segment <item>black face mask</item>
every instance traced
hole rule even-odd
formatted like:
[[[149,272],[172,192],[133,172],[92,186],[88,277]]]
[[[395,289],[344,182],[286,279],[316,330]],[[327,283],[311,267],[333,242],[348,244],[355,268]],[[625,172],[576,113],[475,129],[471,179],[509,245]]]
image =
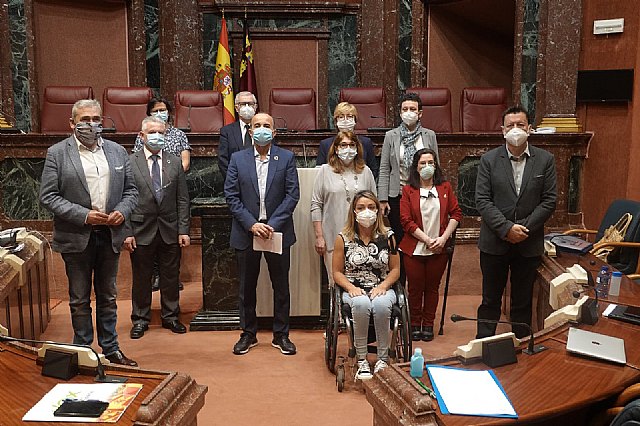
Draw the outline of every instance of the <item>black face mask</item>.
[[[102,126],[100,123],[90,122],[80,122],[75,125],[75,134],[78,140],[85,146],[89,148],[93,147],[101,137],[102,130]]]

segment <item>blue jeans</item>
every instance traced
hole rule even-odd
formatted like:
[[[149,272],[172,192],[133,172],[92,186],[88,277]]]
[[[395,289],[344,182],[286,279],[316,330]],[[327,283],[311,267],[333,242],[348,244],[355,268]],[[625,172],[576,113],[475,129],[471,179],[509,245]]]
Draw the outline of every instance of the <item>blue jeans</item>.
[[[365,359],[367,355],[367,341],[370,317],[373,314],[377,345],[377,354],[378,358],[388,363],[388,352],[390,341],[390,326],[391,310],[393,305],[396,301],[396,296],[394,290],[388,290],[385,295],[378,296],[371,300],[368,296],[362,295],[352,298],[347,291],[343,292],[342,298],[343,302],[350,305],[352,314],[354,334],[354,344],[358,359]]]
[[[116,328],[117,314],[116,295],[117,297],[116,278],[118,269],[119,253],[113,253],[110,230],[93,231],[85,251],[78,253],[62,253],[69,284],[69,302],[74,333],[73,344],[92,345],[94,333],[93,328],[91,301],[92,275],[96,302],[96,326],[99,345],[105,355],[110,355],[119,350]]]

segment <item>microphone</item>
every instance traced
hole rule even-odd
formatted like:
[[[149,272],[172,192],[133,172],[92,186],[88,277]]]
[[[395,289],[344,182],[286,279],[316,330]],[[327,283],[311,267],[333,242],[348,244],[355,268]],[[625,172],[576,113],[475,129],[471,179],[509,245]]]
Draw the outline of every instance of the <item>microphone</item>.
[[[24,343],[45,344],[57,346],[68,346],[82,348],[91,350],[96,357],[97,365],[97,375],[94,381],[101,383],[123,383],[129,380],[125,377],[115,376],[106,376],[103,365],[98,354],[91,346],[71,343],[60,343],[51,341],[47,341],[28,339],[17,338],[11,337],[5,334],[7,332],[6,328],[0,326],[0,342],[17,342]]]
[[[108,119],[111,121],[112,127],[103,127],[102,129],[102,133],[116,133],[117,131],[115,121],[109,116],[104,116],[102,117]]]
[[[537,353],[541,352],[547,349],[544,345],[534,345],[534,334],[532,329],[529,324],[522,322],[517,322],[498,320],[485,319],[466,317],[456,314],[452,314],[451,317],[452,322],[467,321],[473,321],[483,323],[495,324],[500,323],[513,325],[517,325],[526,327],[529,331],[530,337],[527,348],[522,351],[528,355],[533,355]]]
[[[273,119],[278,119],[283,121],[284,125],[284,128],[276,128],[276,131],[284,132],[288,131],[287,122],[285,118],[283,117],[276,117]]]

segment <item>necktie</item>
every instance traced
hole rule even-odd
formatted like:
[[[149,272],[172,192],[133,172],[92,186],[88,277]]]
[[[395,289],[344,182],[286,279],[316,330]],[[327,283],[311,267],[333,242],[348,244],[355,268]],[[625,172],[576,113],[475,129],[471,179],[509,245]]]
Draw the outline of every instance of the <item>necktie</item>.
[[[154,195],[159,204],[162,199],[162,189],[160,172],[160,168],[158,163],[159,155],[155,154],[151,156],[153,161],[151,170],[152,186],[153,184]]]
[[[250,146],[252,145],[251,138],[249,131],[250,126],[249,124],[245,124],[245,134],[243,143],[245,148]]]

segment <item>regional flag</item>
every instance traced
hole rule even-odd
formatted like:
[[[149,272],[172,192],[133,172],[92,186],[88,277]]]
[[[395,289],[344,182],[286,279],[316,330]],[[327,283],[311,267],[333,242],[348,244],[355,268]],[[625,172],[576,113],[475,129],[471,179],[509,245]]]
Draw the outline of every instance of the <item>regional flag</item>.
[[[244,43],[240,68],[240,91],[247,91],[253,93],[257,97],[257,88],[254,64],[254,59],[251,40],[250,39],[248,24],[246,18],[243,22],[244,32]]]
[[[224,125],[235,122],[234,96],[233,91],[231,64],[227,28],[226,21],[223,16],[218,46],[216,62],[216,73],[214,77],[214,90],[220,92],[223,98],[224,104]]]

